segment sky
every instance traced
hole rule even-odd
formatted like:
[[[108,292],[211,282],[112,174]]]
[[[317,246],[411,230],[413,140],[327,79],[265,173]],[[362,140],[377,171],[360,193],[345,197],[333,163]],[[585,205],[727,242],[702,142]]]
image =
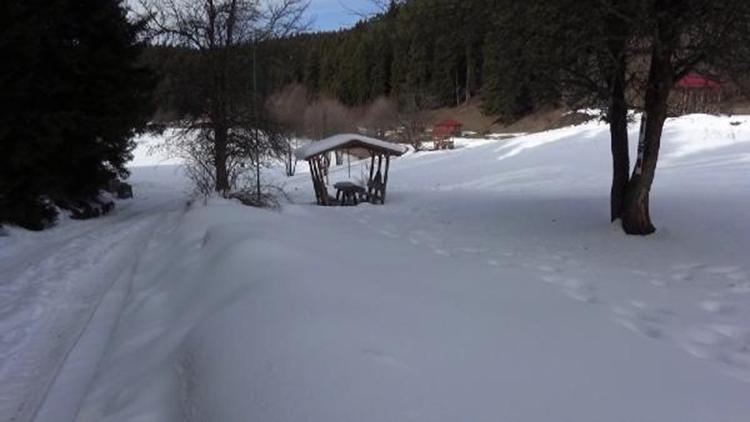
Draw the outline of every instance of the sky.
[[[311,0],[308,12],[309,16],[313,19],[313,28],[317,30],[333,30],[345,27],[351,26],[357,22],[360,18],[356,13],[371,13],[376,9],[369,0]]]
[[[333,30],[353,26],[357,21],[361,19],[363,14],[368,15],[373,13],[378,10],[371,0],[310,0],[310,3],[307,14],[312,22],[312,30]],[[127,0],[127,4],[138,11],[138,0]]]

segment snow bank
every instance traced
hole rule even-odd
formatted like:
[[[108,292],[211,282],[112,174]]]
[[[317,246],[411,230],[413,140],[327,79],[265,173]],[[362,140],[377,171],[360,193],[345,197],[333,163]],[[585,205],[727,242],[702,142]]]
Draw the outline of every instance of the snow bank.
[[[181,159],[170,154],[164,143],[165,137],[174,135],[174,129],[167,129],[164,134],[160,135],[148,134],[143,134],[135,139],[136,147],[133,153],[133,160],[129,163],[130,167],[157,166],[165,165],[170,166],[178,165],[182,163]]]
[[[175,232],[158,241],[153,258],[142,263],[149,270],[135,281],[136,295],[126,309],[111,350],[78,418],[83,421],[121,421],[137,416],[154,420],[288,421],[475,420],[543,421],[554,415],[580,421],[596,421],[624,416],[643,421],[692,420],[732,421],[749,409],[744,398],[748,387],[648,336],[632,336],[607,320],[608,306],[587,281],[562,281],[563,296],[552,287],[566,274],[536,270],[550,277],[548,282],[535,282],[529,268],[504,264],[497,267],[472,260],[481,250],[457,249],[434,250],[405,229],[379,233],[370,228],[374,222],[362,223],[361,230],[330,229],[350,219],[365,219],[377,207],[366,207],[352,215],[343,210],[314,211],[305,206],[290,206],[284,214],[250,210],[227,203],[215,203],[187,214]]]
[[[92,421],[156,420],[161,421],[454,421],[458,420],[536,422],[552,420],[674,422],[693,421],[740,422],[750,413],[750,266],[747,262],[750,234],[750,122],[744,117],[691,116],[668,120],[651,210],[660,232],[648,238],[627,237],[607,220],[610,167],[608,127],[597,122],[509,139],[487,140],[451,151],[411,153],[392,162],[387,206],[316,207],[307,174],[282,180],[295,203],[278,212],[255,210],[225,200],[195,205],[187,211],[146,201],[164,214],[138,250],[137,261],[124,283],[103,272],[114,284],[68,359],[55,379],[37,419]],[[175,174],[147,168],[135,171],[136,184],[158,197],[160,183],[181,183]],[[347,165],[332,169],[331,182],[349,175]],[[0,267],[26,270],[0,253]],[[152,214],[138,196],[134,202],[144,218]],[[117,317],[113,330],[106,330],[107,313]],[[115,252],[111,262],[126,262]],[[59,265],[50,260],[47,273]],[[135,211],[128,223],[140,221]]]
[[[645,421],[735,421],[747,414],[749,309],[745,298],[750,284],[742,253],[749,245],[747,161],[722,159],[749,151],[750,125],[730,125],[727,118],[691,116],[669,122],[654,198],[654,215],[662,231],[650,239],[628,238],[606,223],[609,162],[608,128],[599,122],[506,140],[465,141],[473,148],[411,154],[394,162],[389,206],[335,209],[296,205],[277,215],[219,203],[192,211],[163,245],[156,277],[143,279],[145,289],[113,347],[119,359],[105,364],[80,420],[122,420],[125,415],[148,414],[155,419],[288,421],[475,420],[541,421],[556,418],[583,421],[622,419]],[[287,179],[287,188],[299,203],[313,202],[306,176]],[[332,170],[332,181],[348,174],[347,166]],[[696,198],[711,198],[712,210],[695,203]]]

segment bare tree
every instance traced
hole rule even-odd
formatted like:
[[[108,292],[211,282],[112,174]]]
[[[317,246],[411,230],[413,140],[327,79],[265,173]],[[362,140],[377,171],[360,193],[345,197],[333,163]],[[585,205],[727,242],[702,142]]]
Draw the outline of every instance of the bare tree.
[[[201,114],[186,125],[181,138],[175,145],[182,148],[183,154],[190,156],[197,172],[211,171],[215,191],[225,193],[231,189],[238,176],[237,172],[244,167],[244,160],[249,160],[255,165],[256,176],[259,180],[261,154],[267,150],[268,136],[261,136],[263,112],[259,89],[257,48],[258,44],[275,37],[286,36],[307,26],[302,17],[308,6],[307,0],[140,0],[140,8],[150,27],[153,42],[183,46],[197,51],[200,56],[200,82],[204,91]],[[248,47],[252,48],[250,57],[242,52]],[[190,145],[191,142],[204,143],[200,146]]]
[[[398,115],[399,124],[398,133],[398,138],[399,142],[411,145],[417,151],[421,150],[425,139],[427,124],[426,113],[419,106],[416,96],[412,95],[403,95],[403,104]]]
[[[304,115],[308,107],[308,91],[303,85],[294,84],[286,87],[269,98],[266,107],[274,120],[278,123],[280,130],[278,134],[280,147],[277,152],[277,157],[284,162],[286,176],[293,176],[296,172],[297,160],[293,152],[300,144],[301,138],[305,137]]]
[[[360,122],[363,127],[367,129],[368,135],[374,136],[380,138],[386,138],[389,132],[394,130],[398,126],[399,120],[398,105],[394,100],[384,97],[379,97],[364,109]]]
[[[285,175],[289,177],[296,175],[296,169],[298,161],[295,154],[295,151],[301,144],[300,138],[294,134],[289,132],[282,132],[278,134],[279,140],[281,146],[278,150],[277,157],[283,161],[285,168]]]
[[[649,212],[650,192],[656,171],[663,128],[667,117],[669,97],[675,83],[692,71],[701,69],[714,70],[728,77],[747,74],[750,69],[750,50],[746,47],[750,41],[750,4],[745,0],[718,0],[714,1],[694,0],[644,0],[645,15],[641,38],[647,42],[649,62],[643,102],[643,110],[636,162],[627,189],[622,219],[624,230],[630,234],[649,234],[655,231]]]
[[[540,80],[562,91],[564,101],[572,106],[602,107],[610,126],[613,175],[611,194],[611,220],[621,219],[624,231],[629,234],[645,235],[655,232],[649,213],[649,197],[657,165],[661,136],[667,113],[670,94],[676,82],[692,71],[706,71],[732,77],[747,74],[750,60],[750,3],[745,0],[562,0],[551,2],[544,0],[529,0],[515,3],[511,12],[503,16],[500,34],[503,41],[509,40],[524,52],[512,66],[522,70],[524,59],[534,65],[525,71],[546,70]],[[631,174],[628,140],[628,111],[630,107],[643,110],[636,162]]]

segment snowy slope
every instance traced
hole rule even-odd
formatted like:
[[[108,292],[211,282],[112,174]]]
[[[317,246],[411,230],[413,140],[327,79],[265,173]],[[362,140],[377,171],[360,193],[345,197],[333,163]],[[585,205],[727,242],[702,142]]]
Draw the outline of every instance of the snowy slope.
[[[1,353],[0,378],[15,385],[0,389],[0,419],[28,420],[35,413],[37,421],[458,421],[645,421],[745,422],[750,411],[750,221],[750,118],[692,115],[668,121],[661,162],[653,192],[652,215],[660,231],[648,238],[627,237],[607,221],[610,161],[607,127],[597,122],[509,139],[460,140],[457,151],[412,153],[393,161],[387,205],[344,208],[316,208],[308,175],[277,179],[295,200],[280,212],[257,210],[218,200],[184,209],[184,182],[171,166],[136,168],[136,190],[147,193],[120,210],[98,249],[66,242],[67,237],[106,226],[72,222],[32,240],[14,229],[10,238],[0,238],[0,268],[16,276],[0,276]],[[334,170],[331,182],[363,175],[360,162]],[[68,295],[57,296],[55,280],[62,280]],[[68,297],[88,297],[71,310]],[[77,262],[89,262],[76,272],[67,269]],[[51,343],[49,334],[59,332],[63,340]]]

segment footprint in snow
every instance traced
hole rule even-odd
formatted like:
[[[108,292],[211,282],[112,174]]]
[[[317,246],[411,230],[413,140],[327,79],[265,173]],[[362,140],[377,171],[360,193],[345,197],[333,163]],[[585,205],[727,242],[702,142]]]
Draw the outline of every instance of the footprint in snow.
[[[722,315],[731,315],[736,313],[736,308],[733,304],[720,301],[710,300],[699,303],[699,307],[708,313]]]
[[[583,302],[590,303],[595,303],[597,300],[594,287],[586,283],[579,280],[569,280],[564,285],[564,293],[573,299]]]
[[[565,295],[575,300],[588,303],[597,303],[596,291],[595,286],[578,279],[553,275],[544,275],[540,278],[546,282],[560,287]]]
[[[691,271],[700,269],[705,267],[705,264],[699,263],[683,263],[672,266],[673,269],[679,271]]]
[[[750,280],[750,276],[745,272],[740,271],[727,274],[725,276],[728,280],[735,281],[743,281]]]
[[[668,284],[665,281],[657,278],[652,278],[654,279],[650,279],[649,282],[652,286],[657,287],[664,287]]]
[[[381,350],[377,349],[368,348],[363,350],[363,355],[367,358],[381,365],[393,368],[404,369],[409,368],[406,364],[397,358]]]
[[[729,292],[735,294],[746,294],[750,293],[750,282],[745,282],[747,283],[742,283],[734,285],[730,287]]]
[[[556,273],[560,271],[555,267],[544,265],[540,265],[542,266],[538,266],[537,269],[543,272],[548,273]]]
[[[447,257],[452,255],[447,251],[443,249],[437,248],[433,248],[433,252],[438,255],[442,256],[446,256]]]
[[[383,235],[390,238],[396,238],[400,237],[396,234],[388,230],[382,229],[383,230],[379,230],[378,232]]]
[[[552,254],[547,257],[548,259],[553,261],[562,262],[567,261],[567,258],[564,256],[557,254]]]
[[[639,301],[631,301],[626,304],[614,307],[615,321],[627,328],[633,331],[647,336],[653,338],[660,338],[664,336],[663,326],[668,318],[673,315],[671,311],[661,308],[651,308],[646,303]]]
[[[692,280],[693,276],[691,273],[687,273],[683,272],[684,273],[680,273],[672,274],[671,277],[672,280],[680,282],[684,282]]]
[[[682,345],[689,353],[699,358],[717,361],[731,368],[729,373],[747,380],[750,379],[750,328],[727,324],[708,324],[693,327],[688,330]]]
[[[475,248],[467,247],[463,247],[458,250],[461,252],[469,254],[479,254],[483,253],[487,251],[486,249]]]
[[[706,267],[704,270],[706,273],[727,276],[731,274],[737,274],[741,269],[735,266],[713,266],[711,267]]]

